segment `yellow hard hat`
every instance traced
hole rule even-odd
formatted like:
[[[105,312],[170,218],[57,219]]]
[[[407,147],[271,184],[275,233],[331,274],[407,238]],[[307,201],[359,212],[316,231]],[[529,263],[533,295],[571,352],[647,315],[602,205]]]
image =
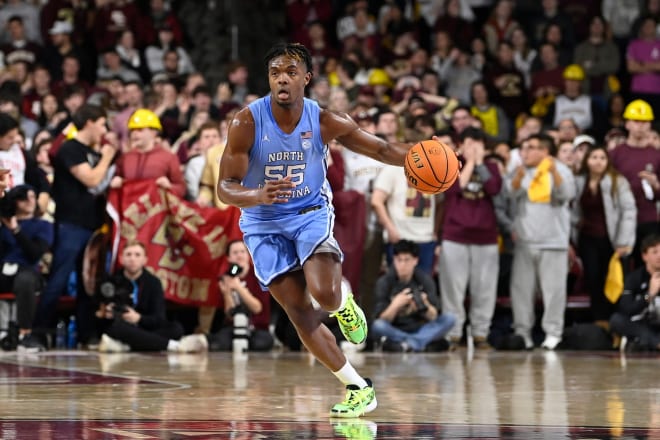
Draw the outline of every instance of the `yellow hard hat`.
[[[142,108],[137,110],[133,113],[129,119],[128,124],[128,129],[130,130],[134,129],[151,128],[162,132],[162,126],[160,121],[157,115],[153,112],[147,109]]]
[[[571,64],[564,69],[563,74],[563,78],[568,80],[572,80],[581,81],[585,79],[585,74],[584,70],[580,65],[576,64]]]
[[[627,105],[623,114],[623,118],[629,120],[644,121],[648,121],[650,122],[654,120],[654,116],[652,108],[645,100],[638,99],[631,102]]]
[[[372,69],[368,77],[368,84],[372,86],[380,85],[384,85],[386,86],[391,87],[392,83],[391,79],[387,73],[382,69]]]

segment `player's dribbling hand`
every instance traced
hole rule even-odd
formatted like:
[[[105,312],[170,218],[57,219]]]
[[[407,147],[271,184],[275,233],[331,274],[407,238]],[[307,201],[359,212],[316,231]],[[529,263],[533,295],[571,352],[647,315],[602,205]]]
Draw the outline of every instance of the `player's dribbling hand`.
[[[276,180],[267,180],[261,190],[259,200],[261,204],[267,204],[284,203],[288,202],[292,194],[291,190],[295,185],[291,182],[290,177],[285,177],[287,178]]]

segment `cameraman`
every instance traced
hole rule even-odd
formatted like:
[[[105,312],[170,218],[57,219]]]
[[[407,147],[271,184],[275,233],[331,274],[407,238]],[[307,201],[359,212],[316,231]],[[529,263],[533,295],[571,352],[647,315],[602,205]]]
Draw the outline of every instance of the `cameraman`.
[[[21,185],[12,189],[0,202],[0,220],[2,224],[0,231],[0,291],[15,293],[19,331],[18,350],[33,352],[46,350],[44,346],[32,333],[32,322],[36,308],[36,298],[44,284],[39,266],[40,260],[53,244],[54,236],[53,224],[39,218],[35,218],[36,204],[36,195],[34,189],[27,185]],[[9,347],[13,349],[14,342],[10,341]]]
[[[634,351],[660,351],[660,288],[660,235],[653,234],[644,238],[641,243],[642,260],[645,264],[627,276],[625,280],[624,291],[618,302],[618,312],[614,313],[610,319],[610,330],[615,333],[627,339],[627,348]]]
[[[227,351],[231,349],[234,330],[233,321],[234,314],[243,313],[249,315],[249,327],[248,350],[253,351],[269,351],[273,346],[274,340],[269,331],[270,315],[270,297],[268,293],[262,290],[254,274],[251,258],[246,246],[242,240],[234,240],[227,245],[227,260],[230,269],[220,279],[219,286],[223,296],[225,317],[223,325],[218,332],[211,336],[211,350]]]
[[[417,244],[408,240],[400,240],[393,247],[393,266],[377,280],[375,291],[375,320],[371,326],[372,334],[377,338],[386,337],[382,348],[387,351],[424,351],[431,342],[441,341],[454,324],[455,318],[450,314],[440,314],[437,307],[438,301],[435,284],[432,278],[417,266],[419,249]]]
[[[145,245],[137,241],[128,241],[123,247],[121,262],[123,266],[114,278],[110,278],[111,287],[104,283],[100,287],[100,304],[95,316],[101,320],[100,327],[103,332],[99,346],[99,351],[106,352],[145,351],[165,351],[188,352],[207,351],[207,341],[203,335],[189,335],[182,338],[184,328],[177,322],[167,322],[164,292],[160,280],[145,269],[147,258]]]

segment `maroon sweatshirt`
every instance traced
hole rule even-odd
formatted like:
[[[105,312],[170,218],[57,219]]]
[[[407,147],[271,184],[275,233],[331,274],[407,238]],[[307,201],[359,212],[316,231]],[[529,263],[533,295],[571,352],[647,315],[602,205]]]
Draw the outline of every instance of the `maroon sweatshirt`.
[[[658,218],[656,207],[656,202],[660,196],[660,192],[655,191],[654,201],[646,199],[642,186],[642,181],[638,174],[648,166],[654,170],[656,175],[660,177],[660,151],[650,146],[644,148],[632,147],[624,143],[618,146],[609,153],[612,164],[629,182],[636,202],[638,224],[656,222]]]
[[[498,230],[493,199],[500,191],[502,186],[502,179],[495,163],[485,163],[480,167],[475,167],[471,179],[466,188],[461,189],[459,179],[445,192],[444,215],[442,239],[464,244],[488,245],[497,243]]]

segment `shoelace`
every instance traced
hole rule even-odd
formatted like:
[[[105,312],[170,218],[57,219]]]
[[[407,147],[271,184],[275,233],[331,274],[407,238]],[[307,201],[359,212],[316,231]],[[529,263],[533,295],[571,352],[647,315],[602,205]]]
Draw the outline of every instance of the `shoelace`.
[[[337,312],[338,317],[340,317],[343,321],[348,322],[354,321],[355,319],[355,314],[351,312],[353,311],[348,309],[350,308],[347,306],[342,310]]]

